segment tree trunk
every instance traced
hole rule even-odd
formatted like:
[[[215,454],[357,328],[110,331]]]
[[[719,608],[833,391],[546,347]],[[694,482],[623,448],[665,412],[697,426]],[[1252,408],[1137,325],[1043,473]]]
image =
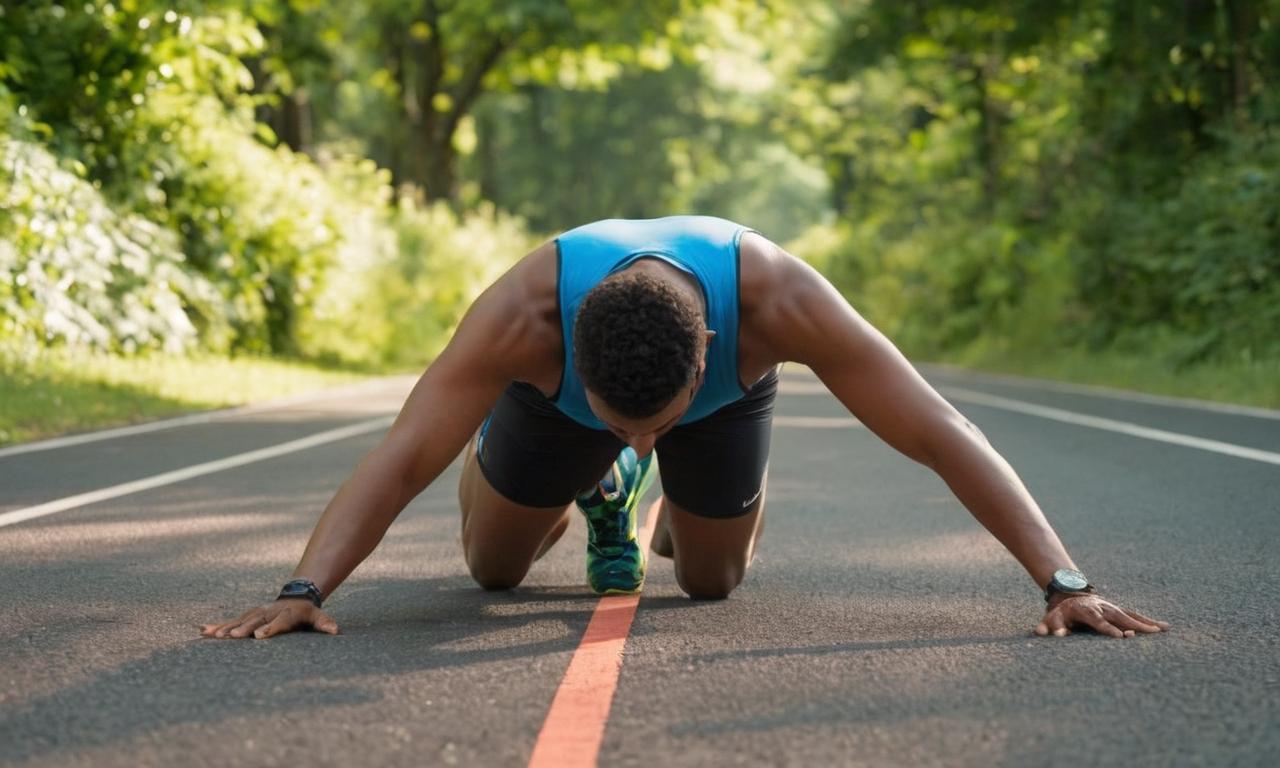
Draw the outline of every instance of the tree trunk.
[[[995,73],[997,58],[994,52],[980,54],[980,59],[973,69],[975,86],[978,92],[979,108],[979,123],[977,140],[977,154],[981,170],[982,203],[983,209],[988,216],[994,215],[999,196],[1000,152],[1000,112],[999,105],[991,94],[989,84],[991,78]]]
[[[1233,120],[1237,128],[1242,128],[1247,120],[1248,102],[1252,94],[1252,67],[1250,45],[1258,27],[1258,13],[1255,0],[1228,0],[1228,23],[1231,42],[1231,104]]]
[[[1184,0],[1184,29],[1183,38],[1185,47],[1194,52],[1198,51],[1203,43],[1213,41],[1216,10],[1213,0]],[[1189,97],[1183,101],[1187,124],[1194,148],[1203,149],[1210,145],[1210,138],[1206,130],[1209,117],[1205,111],[1206,101],[1202,96],[1201,106],[1193,105]],[[1217,86],[1220,82],[1213,72],[1211,62],[1202,62],[1200,73],[1200,86],[1206,88],[1212,85]],[[1194,77],[1187,82],[1188,90],[1198,84]]]
[[[277,136],[282,142],[296,152],[308,152],[313,145],[313,118],[311,105],[305,90],[299,90],[282,97],[280,107],[274,111],[271,125]]]
[[[438,200],[455,201],[457,196],[456,161],[456,153],[452,145],[452,134],[443,135],[438,121],[425,121],[421,126],[416,126],[413,140],[415,165],[414,172],[415,181],[421,185],[426,200]]]

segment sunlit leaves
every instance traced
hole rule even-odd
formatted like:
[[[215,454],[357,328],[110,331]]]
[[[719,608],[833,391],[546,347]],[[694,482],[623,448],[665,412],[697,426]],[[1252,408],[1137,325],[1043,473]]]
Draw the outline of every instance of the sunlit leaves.
[[[187,313],[187,308],[216,306],[216,294],[209,283],[185,270],[175,235],[138,216],[115,212],[89,182],[59,167],[54,157],[38,144],[0,137],[0,161],[7,177],[0,203],[6,214],[0,229],[0,342],[34,345],[66,343],[128,353],[152,347],[178,353],[197,344],[197,331]]]

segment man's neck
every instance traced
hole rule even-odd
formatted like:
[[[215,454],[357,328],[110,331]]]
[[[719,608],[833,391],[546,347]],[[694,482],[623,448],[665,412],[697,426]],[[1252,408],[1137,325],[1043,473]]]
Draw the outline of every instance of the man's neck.
[[[698,309],[705,327],[708,313],[702,286],[695,276],[676,267],[659,258],[641,257],[623,270],[623,272],[637,271],[654,277],[674,286],[688,297]]]

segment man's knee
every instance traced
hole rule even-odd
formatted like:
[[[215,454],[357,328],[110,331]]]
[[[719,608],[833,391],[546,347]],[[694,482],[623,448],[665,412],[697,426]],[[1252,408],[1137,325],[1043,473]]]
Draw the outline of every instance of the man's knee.
[[[742,581],[745,574],[745,567],[727,566],[711,569],[704,568],[696,569],[677,568],[676,576],[679,586],[690,598],[704,600],[714,600],[725,599]]]
[[[521,569],[513,568],[511,563],[496,562],[493,557],[486,557],[476,552],[468,550],[465,558],[472,577],[480,587],[489,591],[496,591],[512,589],[519,585],[527,573],[528,568]]]

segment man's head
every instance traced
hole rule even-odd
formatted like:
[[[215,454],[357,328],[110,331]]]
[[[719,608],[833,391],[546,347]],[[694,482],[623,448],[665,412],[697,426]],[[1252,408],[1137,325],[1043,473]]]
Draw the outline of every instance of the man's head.
[[[655,425],[654,418],[670,411],[678,419],[692,401],[704,368],[704,355],[709,334],[698,307],[684,291],[650,274],[628,270],[607,278],[592,289],[582,300],[575,319],[573,343],[576,369],[588,393],[588,401],[600,417],[618,433],[615,422],[625,422],[623,431],[629,432]]]

